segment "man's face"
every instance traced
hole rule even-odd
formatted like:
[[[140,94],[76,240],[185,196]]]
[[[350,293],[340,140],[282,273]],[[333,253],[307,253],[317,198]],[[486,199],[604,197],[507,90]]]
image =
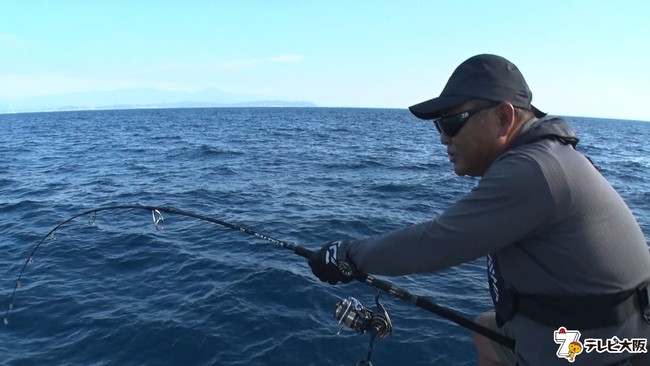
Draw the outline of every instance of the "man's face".
[[[441,132],[441,143],[446,146],[450,161],[453,163],[455,173],[460,176],[482,176],[497,157],[502,152],[499,145],[498,124],[496,110],[498,106],[484,109],[470,117],[455,136],[450,137]],[[452,108],[444,113],[447,116],[461,113],[486,104],[486,102],[480,101],[470,101]]]

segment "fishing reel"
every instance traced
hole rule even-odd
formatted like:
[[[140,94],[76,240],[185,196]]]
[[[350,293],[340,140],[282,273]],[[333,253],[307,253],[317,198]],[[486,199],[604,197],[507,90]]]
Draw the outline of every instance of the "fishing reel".
[[[380,292],[378,290],[375,300],[378,311],[374,312],[362,305],[361,302],[353,297],[349,297],[340,301],[337,305],[334,314],[335,319],[339,321],[339,326],[338,335],[345,326],[349,327],[359,334],[370,333],[370,342],[366,360],[358,361],[357,366],[365,365],[372,366],[370,360],[375,338],[384,338],[388,336],[392,333],[392,322],[385,308],[379,301]]]
[[[354,330],[359,334],[363,334],[367,332],[374,333],[376,337],[384,338],[391,334],[392,330],[392,324],[387,312],[378,299],[379,292],[376,297],[376,304],[381,313],[376,314],[361,304],[361,302],[353,297],[349,297],[340,301],[336,307],[334,315],[335,319],[339,321],[340,328],[337,334],[339,334],[343,327],[346,326]]]

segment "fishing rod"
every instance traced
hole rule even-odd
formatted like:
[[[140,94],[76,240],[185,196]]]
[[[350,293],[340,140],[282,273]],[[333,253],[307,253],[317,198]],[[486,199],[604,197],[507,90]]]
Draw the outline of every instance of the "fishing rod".
[[[392,327],[387,313],[379,301],[379,293],[382,292],[394,297],[411,302],[416,306],[440,316],[461,326],[484,336],[509,348],[514,348],[514,340],[468,319],[464,316],[451,309],[438,305],[424,297],[416,295],[387,281],[366,273],[356,272],[353,277],[358,281],[374,288],[378,291],[376,303],[379,310],[376,314],[364,307],[355,299],[351,297],[339,303],[334,314],[339,323],[349,326],[360,334],[366,332],[371,332],[371,341],[368,360],[359,364],[370,365],[370,353],[375,336],[384,337],[390,333]],[[153,222],[157,230],[162,230],[164,226],[163,212],[189,217],[223,226],[235,230],[239,231],[292,251],[303,258],[309,259],[313,253],[310,249],[285,241],[277,239],[257,231],[212,217],[171,207],[161,207],[135,204],[137,205],[122,205],[101,207],[85,211],[73,216],[57,225],[42,238],[31,252],[21,270],[10,298],[9,305],[4,317],[4,324],[8,325],[8,316],[13,307],[15,295],[27,266],[33,262],[34,255],[46,239],[53,237],[58,229],[79,217],[90,215],[93,223],[98,212],[113,210],[119,210],[138,209],[151,211]]]

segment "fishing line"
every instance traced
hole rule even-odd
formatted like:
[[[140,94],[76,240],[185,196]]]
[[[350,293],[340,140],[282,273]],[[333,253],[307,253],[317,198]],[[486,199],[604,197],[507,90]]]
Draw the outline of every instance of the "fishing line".
[[[223,226],[235,230],[239,231],[292,251],[303,258],[309,259],[312,254],[311,250],[295,244],[274,238],[270,236],[250,229],[246,227],[227,222],[216,218],[170,207],[162,207],[142,205],[117,205],[97,208],[85,211],[73,216],[57,225],[42,238],[31,252],[21,270],[10,298],[8,308],[5,313],[3,322],[7,326],[9,314],[13,308],[14,298],[23,276],[25,269],[33,262],[33,258],[36,252],[47,239],[54,238],[58,229],[79,217],[90,215],[89,222],[91,226],[95,225],[97,213],[110,210],[126,210],[135,209],[151,211],[153,224],[157,230],[164,230],[164,213],[174,214],[189,217]],[[479,324],[471,320],[451,309],[438,305],[424,297],[413,294],[387,281],[379,279],[369,274],[356,272],[354,276],[356,280],[394,297],[411,302],[416,306],[440,316],[461,326],[484,336],[509,348],[514,348],[514,340]]]

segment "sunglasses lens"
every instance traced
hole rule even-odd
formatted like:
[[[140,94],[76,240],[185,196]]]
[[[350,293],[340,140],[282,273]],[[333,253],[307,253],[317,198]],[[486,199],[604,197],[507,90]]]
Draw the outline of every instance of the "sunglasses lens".
[[[443,133],[448,136],[452,137],[456,135],[462,126],[464,121],[457,118],[452,117],[450,118],[443,118],[438,120],[434,123],[439,133]]]

